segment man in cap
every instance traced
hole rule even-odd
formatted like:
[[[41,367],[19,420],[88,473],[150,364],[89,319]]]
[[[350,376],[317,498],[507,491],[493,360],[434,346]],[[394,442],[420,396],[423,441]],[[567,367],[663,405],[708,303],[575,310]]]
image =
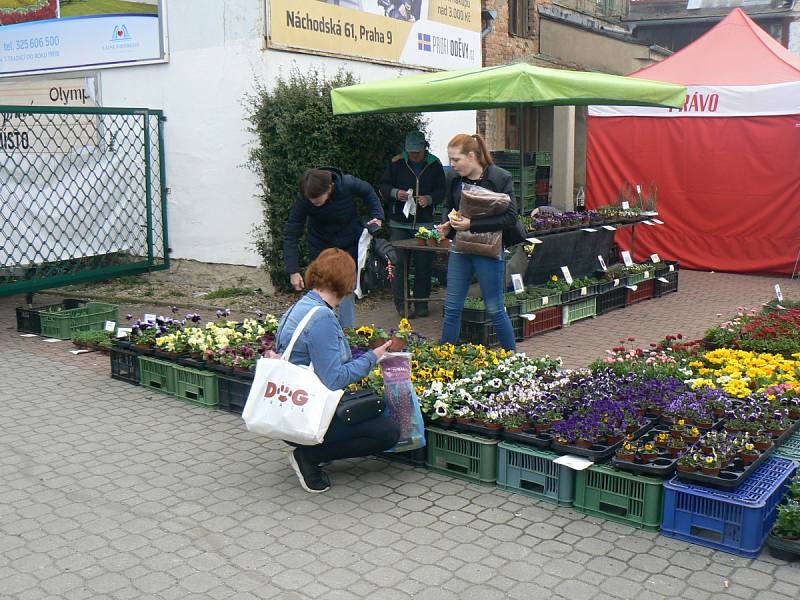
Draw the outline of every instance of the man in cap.
[[[422,226],[431,229],[434,223],[434,208],[443,201],[445,192],[445,177],[441,161],[428,151],[428,143],[422,131],[411,131],[406,135],[404,152],[392,158],[379,183],[379,192],[388,205],[390,241],[413,239],[418,228]],[[431,289],[431,273],[434,256],[433,252],[415,252],[414,257],[414,298],[421,298],[409,310],[409,317],[424,317],[429,315],[428,301]],[[394,301],[399,314],[404,315],[403,282],[402,278],[404,253],[398,253],[400,264],[396,265],[396,275],[392,281]]]

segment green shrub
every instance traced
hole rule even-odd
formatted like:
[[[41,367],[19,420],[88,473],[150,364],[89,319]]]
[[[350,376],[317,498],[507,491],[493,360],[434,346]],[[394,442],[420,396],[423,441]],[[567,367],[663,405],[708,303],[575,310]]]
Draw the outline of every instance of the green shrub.
[[[297,193],[299,177],[306,169],[321,166],[335,166],[375,185],[392,156],[402,150],[406,132],[415,129],[424,129],[425,124],[419,113],[380,114],[333,116],[330,95],[331,89],[359,83],[351,73],[340,69],[331,79],[315,70],[300,73],[295,67],[286,78],[279,78],[270,90],[258,83],[255,94],[247,100],[250,109],[249,130],[257,136],[257,144],[249,153],[249,167],[259,174],[264,209],[262,224],[254,229],[256,249],[262,257],[275,287],[289,290],[283,255],[284,231],[288,215]],[[303,240],[300,247],[301,259],[305,259],[307,251]]]

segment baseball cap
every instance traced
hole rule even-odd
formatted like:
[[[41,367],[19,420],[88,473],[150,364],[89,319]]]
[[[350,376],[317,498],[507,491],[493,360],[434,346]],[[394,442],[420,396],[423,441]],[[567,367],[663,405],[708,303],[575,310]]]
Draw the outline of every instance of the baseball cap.
[[[416,152],[425,150],[427,147],[425,136],[421,131],[410,131],[405,138],[405,150],[409,152]]]

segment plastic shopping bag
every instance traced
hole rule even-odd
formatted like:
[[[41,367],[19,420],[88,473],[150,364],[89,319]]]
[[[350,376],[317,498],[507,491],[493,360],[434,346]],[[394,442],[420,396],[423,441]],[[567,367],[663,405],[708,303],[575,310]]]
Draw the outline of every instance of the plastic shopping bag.
[[[387,415],[400,426],[400,436],[396,445],[388,452],[403,452],[425,447],[424,425],[420,405],[411,381],[411,353],[387,353],[379,365],[383,375],[385,391],[384,395]]]
[[[312,366],[305,367],[292,364],[288,359],[298,337],[318,307],[313,307],[299,324],[286,350],[280,359],[266,358],[259,359],[251,388],[242,415],[248,430],[274,438],[304,445],[314,445],[322,442],[344,390],[329,390],[315,374]]]

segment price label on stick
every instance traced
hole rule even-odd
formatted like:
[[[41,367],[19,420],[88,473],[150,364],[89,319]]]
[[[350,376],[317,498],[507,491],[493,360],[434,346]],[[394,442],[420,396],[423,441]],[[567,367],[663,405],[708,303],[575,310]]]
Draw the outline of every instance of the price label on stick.
[[[655,253],[650,256],[651,262],[655,263],[659,263],[661,260],[658,254],[656,253]]]
[[[536,319],[536,314],[534,313],[525,313],[527,314],[522,314],[521,317],[522,317],[529,321],[532,321]]]
[[[104,331],[109,332],[114,332],[116,326],[116,322],[112,321],[105,321],[104,330]]]
[[[630,205],[628,201],[623,201],[621,205],[622,209],[624,210],[628,210],[630,209]]]
[[[652,219],[652,222],[659,225],[664,224],[664,223],[662,220],[653,218],[655,219]]]
[[[568,266],[562,266],[561,269],[563,275],[567,284],[571,285],[573,283],[573,279],[572,277]]]
[[[781,289],[779,284],[775,284],[774,289],[775,289],[776,297],[779,302],[783,302],[783,297]]]
[[[542,242],[542,241],[536,238],[532,237],[528,238],[526,238],[526,241],[530,242],[532,244],[541,244]]]
[[[674,265],[669,265],[669,272],[674,272],[675,269]]]
[[[116,329],[116,337],[119,338],[123,338],[127,336],[131,333],[132,333],[132,328],[120,327]]]
[[[524,285],[523,280],[521,275],[517,273],[511,274],[513,288],[515,293],[519,294],[524,292]]]
[[[648,271],[644,271],[643,275],[645,279],[649,279],[650,277],[650,272]]]
[[[155,314],[145,314],[144,317],[144,321],[149,322],[155,323],[157,318]]]
[[[614,226],[608,225],[603,225],[602,228],[609,231],[616,231],[616,229]]]
[[[618,287],[620,284],[620,280],[618,279],[614,279],[614,287]]]
[[[603,271],[607,271],[608,269],[606,264],[602,255],[598,255],[598,260]]]
[[[626,267],[630,267],[633,265],[633,261],[630,253],[631,252],[626,250],[621,252],[621,256],[623,260],[623,262]]]
[[[542,300],[542,305],[548,305],[549,303],[549,298],[548,296],[544,296],[540,299]]]

